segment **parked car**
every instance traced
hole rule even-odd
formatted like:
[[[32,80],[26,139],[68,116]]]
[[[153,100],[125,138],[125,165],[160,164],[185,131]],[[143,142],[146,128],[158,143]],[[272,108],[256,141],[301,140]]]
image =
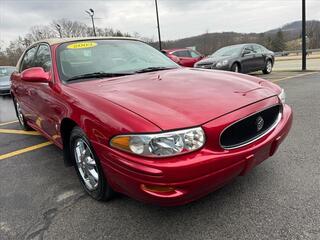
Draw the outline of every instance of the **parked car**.
[[[193,67],[195,66],[193,65],[205,57],[198,52],[194,50],[186,48],[182,48],[184,49],[174,49],[162,50],[163,53],[167,55],[170,59],[182,66],[187,67]]]
[[[207,70],[181,67],[152,47],[138,40],[125,38],[70,39],[44,40],[30,46],[23,54],[17,65],[17,71],[12,74],[12,83],[11,92],[21,128],[37,130],[63,150],[65,163],[73,166],[85,191],[96,200],[109,200],[116,191],[144,202],[162,205],[179,205],[195,200],[224,185],[237,176],[245,174],[258,164],[273,155],[288,133],[292,122],[291,108],[285,104],[285,93],[279,86],[259,78],[221,71],[217,72]]]
[[[15,67],[11,66],[0,66],[0,95],[10,95],[10,87],[11,83],[10,80],[10,76],[15,69]]]
[[[268,74],[272,72],[273,65],[275,60],[273,52],[258,44],[240,44],[221,48],[207,58],[200,61],[196,63],[195,67],[200,68],[213,69],[226,70],[236,72],[247,73],[262,70],[264,74]]]

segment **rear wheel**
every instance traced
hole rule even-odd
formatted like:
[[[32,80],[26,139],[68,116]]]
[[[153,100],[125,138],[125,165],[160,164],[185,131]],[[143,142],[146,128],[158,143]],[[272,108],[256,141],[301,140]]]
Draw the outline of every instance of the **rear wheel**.
[[[263,70],[263,73],[266,74],[270,74],[272,71],[273,65],[271,60],[267,60],[265,67]]]
[[[231,71],[236,72],[238,72],[239,74],[240,70],[240,65],[238,63],[234,63],[231,68]]]
[[[84,132],[79,127],[75,127],[71,132],[70,141],[70,154],[72,159],[75,163],[74,166],[77,173],[79,179],[85,191],[93,198],[99,201],[105,201],[110,199],[114,196],[114,192],[108,184],[105,178],[101,167],[100,162]]]
[[[20,104],[15,98],[13,98],[13,102],[15,107],[16,114],[21,128],[26,131],[29,131],[33,129],[28,125],[28,124],[22,112]]]

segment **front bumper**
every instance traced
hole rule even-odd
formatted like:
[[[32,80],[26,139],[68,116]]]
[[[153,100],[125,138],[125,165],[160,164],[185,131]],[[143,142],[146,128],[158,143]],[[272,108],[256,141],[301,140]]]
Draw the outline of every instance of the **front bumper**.
[[[217,65],[216,67],[217,63],[211,63],[213,64],[201,65],[197,65],[195,66],[196,68],[207,69],[220,70],[229,71],[231,70],[231,66],[228,64],[223,66],[217,67]]]
[[[237,149],[229,150],[222,149],[218,145],[210,144],[215,136],[209,132],[206,145],[200,150],[196,152],[184,155],[163,159],[144,159],[118,151],[101,144],[93,142],[94,147],[99,157],[107,179],[113,189],[143,202],[166,206],[181,205],[197,199],[213,191],[229,182],[237,176],[246,174],[255,166],[274,154],[281,142],[284,140],[290,129],[292,124],[292,112],[290,106],[284,106],[282,118],[278,125],[268,134],[262,138],[246,146]],[[257,103],[245,108],[246,110],[241,110],[235,112],[203,125],[203,127],[206,132],[216,127],[219,122],[224,122],[226,117],[232,121],[232,119],[246,114],[247,110],[259,106],[270,103],[270,101],[263,103]],[[171,190],[165,191],[157,191],[151,190],[147,186],[170,187]]]
[[[0,95],[10,95],[10,86],[0,86]]]
[[[220,70],[229,71],[231,70],[231,66],[228,65],[230,64],[224,66],[218,67],[216,65],[212,66],[212,69],[216,70]]]

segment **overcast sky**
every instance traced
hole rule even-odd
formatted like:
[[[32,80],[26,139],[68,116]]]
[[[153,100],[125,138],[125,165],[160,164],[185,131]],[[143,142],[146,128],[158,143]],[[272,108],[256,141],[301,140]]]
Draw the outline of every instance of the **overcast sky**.
[[[207,31],[212,32],[230,31],[243,32],[261,32],[279,27],[289,22],[301,19],[301,0],[158,0],[162,36],[164,40],[171,40],[201,34]],[[83,10],[90,8],[95,10],[96,23],[97,27],[111,27],[126,32],[131,33],[138,32],[141,36],[157,38],[157,34],[155,12],[154,0],[89,0],[85,1],[75,0],[56,1],[58,0],[0,0],[0,40],[4,41],[6,44],[20,35],[26,34],[31,26],[50,23],[54,19],[66,18],[72,20],[80,21],[87,24],[91,24],[90,20]],[[307,18],[320,20],[320,0],[307,0]]]

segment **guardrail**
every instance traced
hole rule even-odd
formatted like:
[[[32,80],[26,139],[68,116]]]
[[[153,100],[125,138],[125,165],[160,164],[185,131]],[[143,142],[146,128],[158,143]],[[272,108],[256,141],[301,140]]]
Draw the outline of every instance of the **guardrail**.
[[[287,51],[279,52],[275,52],[275,56],[288,56],[290,54],[298,54],[296,55],[302,54],[302,50],[294,50],[292,51]],[[311,54],[315,52],[320,52],[320,49],[307,49],[307,54]]]

